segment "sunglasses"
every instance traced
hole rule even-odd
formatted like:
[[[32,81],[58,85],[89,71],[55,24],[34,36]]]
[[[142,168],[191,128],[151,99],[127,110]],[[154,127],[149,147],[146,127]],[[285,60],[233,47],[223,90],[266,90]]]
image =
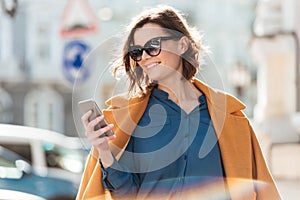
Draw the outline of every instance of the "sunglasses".
[[[164,37],[159,37],[153,38],[146,42],[143,48],[141,45],[130,46],[129,49],[129,55],[134,61],[138,61],[137,62],[142,60],[143,51],[144,51],[149,55],[152,57],[157,56],[160,54],[161,50],[161,41],[170,40],[172,40],[177,39],[173,36],[168,36]]]

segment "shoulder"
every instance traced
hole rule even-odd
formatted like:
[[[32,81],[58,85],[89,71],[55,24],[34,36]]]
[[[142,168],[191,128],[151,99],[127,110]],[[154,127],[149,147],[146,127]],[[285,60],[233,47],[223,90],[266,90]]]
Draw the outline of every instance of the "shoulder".
[[[231,94],[224,92],[223,91],[223,95],[227,96],[226,97],[226,103],[227,107],[231,112],[243,110],[246,108],[246,105],[237,98]]]
[[[195,78],[193,81],[194,85],[203,92],[210,104],[214,107],[224,110],[224,108],[227,112],[232,113],[238,111],[240,111],[246,108],[245,104],[243,103],[233,95],[221,90],[216,89],[199,80]]]

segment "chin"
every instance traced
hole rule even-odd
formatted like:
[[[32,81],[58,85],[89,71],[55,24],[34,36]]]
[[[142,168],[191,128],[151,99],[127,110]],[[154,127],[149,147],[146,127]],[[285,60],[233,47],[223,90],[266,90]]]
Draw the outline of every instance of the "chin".
[[[148,76],[150,80],[154,80],[160,82],[171,79],[175,78],[175,77],[173,72],[165,73],[157,71],[154,73],[149,73]]]
[[[149,79],[157,82],[164,80],[164,79],[165,78],[160,75],[155,75],[157,76],[151,75],[149,76],[148,74]]]
[[[157,81],[161,80],[162,77],[161,76],[159,73],[149,73],[147,74],[150,80],[154,80]]]

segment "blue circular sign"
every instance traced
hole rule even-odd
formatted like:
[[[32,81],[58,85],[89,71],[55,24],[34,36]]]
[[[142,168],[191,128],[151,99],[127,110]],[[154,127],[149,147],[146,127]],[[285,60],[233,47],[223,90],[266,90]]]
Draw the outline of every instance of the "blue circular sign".
[[[65,77],[69,82],[74,83],[75,81],[80,82],[86,80],[89,75],[89,71],[88,68],[83,65],[84,60],[89,52],[91,48],[84,42],[82,41],[76,40],[74,41],[68,42],[65,47],[63,53],[63,73]]]

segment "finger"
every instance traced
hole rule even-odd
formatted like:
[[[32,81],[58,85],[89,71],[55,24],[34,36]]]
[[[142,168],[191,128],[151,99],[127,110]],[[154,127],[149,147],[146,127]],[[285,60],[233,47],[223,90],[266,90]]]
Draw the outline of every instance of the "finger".
[[[116,138],[116,135],[112,135],[107,137],[109,139],[107,140],[112,140]]]
[[[96,131],[95,134],[99,136],[99,137],[106,133],[107,132],[113,129],[114,125],[112,124],[108,124],[108,125]]]
[[[84,114],[81,118],[81,119],[83,123],[85,128],[88,126],[89,120],[88,120],[92,113],[92,110],[90,110]]]
[[[111,140],[107,137],[100,137],[96,135],[98,134],[92,134],[90,135],[89,135],[88,139],[91,144],[92,145],[96,147],[100,147],[102,148],[106,146],[107,147],[108,147],[107,144],[108,146],[108,141]]]
[[[94,132],[94,127],[100,122],[104,119],[104,116],[102,115],[89,122],[87,128],[86,127],[87,132],[91,133]]]

